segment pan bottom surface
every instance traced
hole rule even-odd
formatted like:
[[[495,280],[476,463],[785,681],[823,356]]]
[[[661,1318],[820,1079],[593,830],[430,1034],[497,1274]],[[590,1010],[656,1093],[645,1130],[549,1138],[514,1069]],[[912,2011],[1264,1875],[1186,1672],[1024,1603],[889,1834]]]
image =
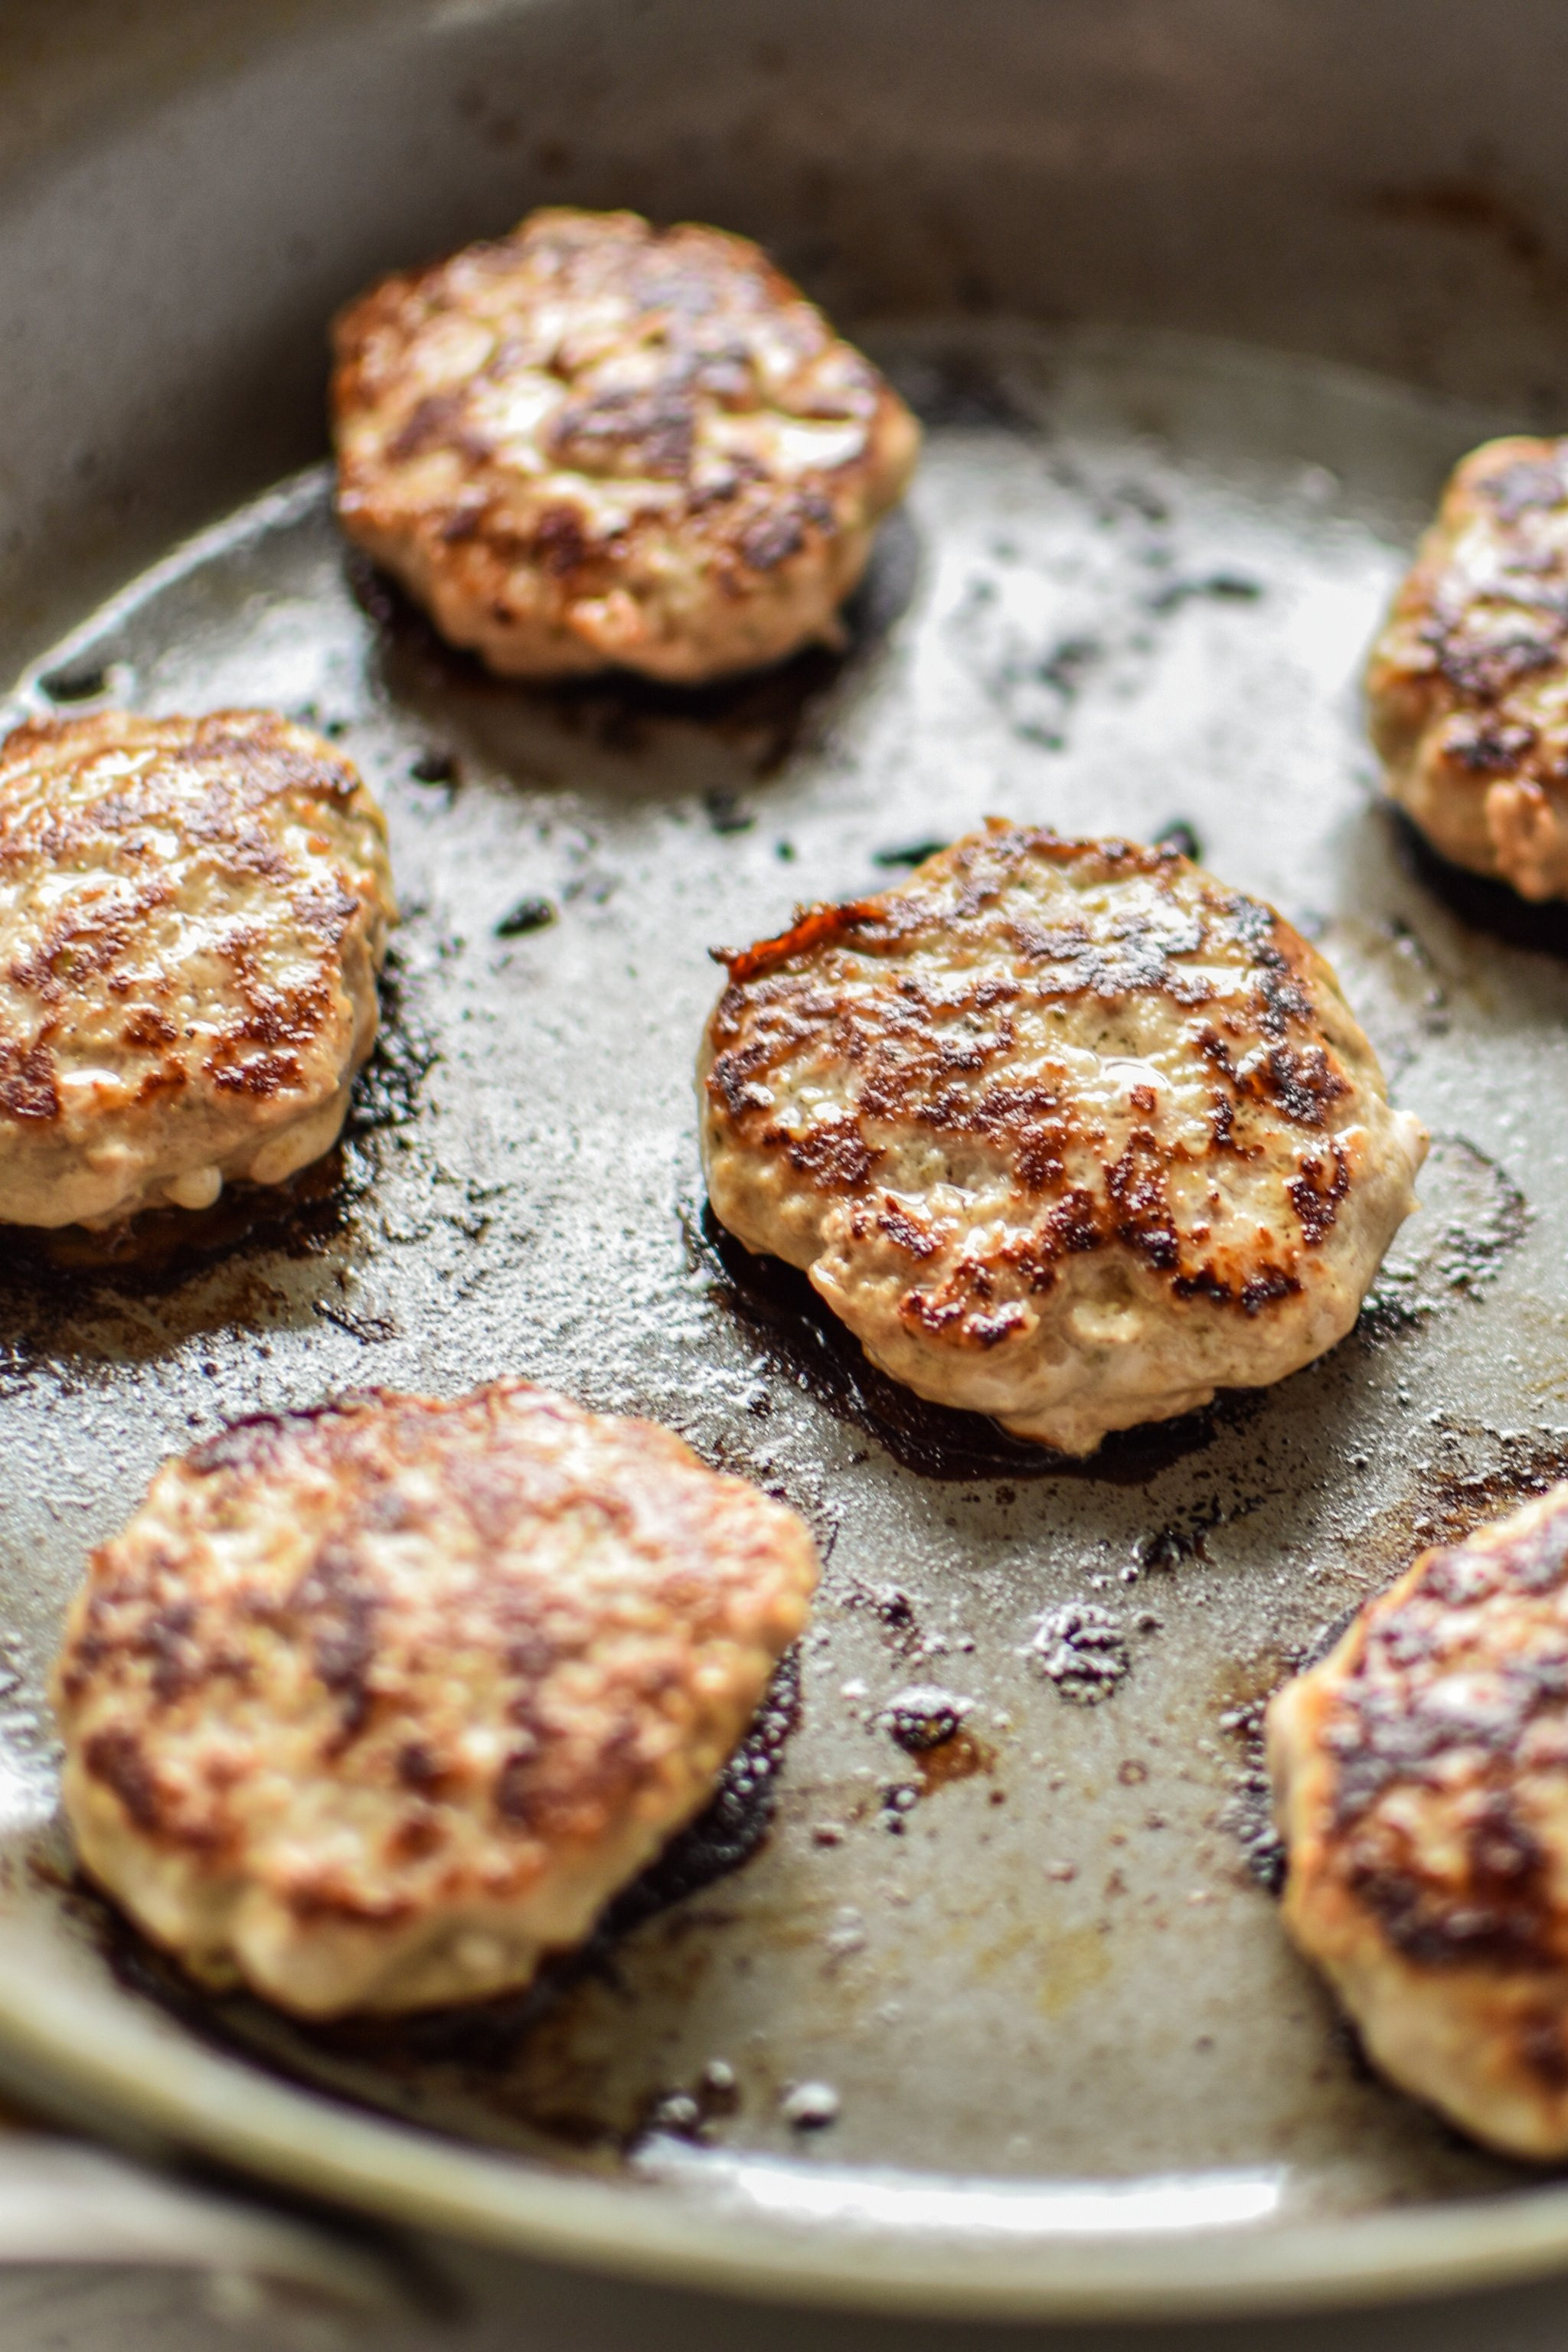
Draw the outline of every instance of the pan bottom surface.
[[[40,2059],[67,1987],[79,2089],[233,2153],[252,2098],[316,2131],[291,2085],[331,2093],[377,2159],[337,2192],[396,2207],[383,2173],[508,2182],[520,2241],[551,2183],[608,2183],[617,2205],[805,2228],[802,2276],[834,2233],[1198,2246],[1383,2213],[1459,2210],[1543,2179],[1481,2153],[1375,2081],[1279,1927],[1258,1733],[1266,1695],[1333,1622],[1430,1543],[1541,1489],[1568,1462],[1568,983],[1552,917],[1511,937],[1378,806],[1356,684],[1365,646],[1446,469],[1496,418],[1313,364],[1176,339],[962,326],[869,337],[928,423],[924,467],[852,608],[848,649],[695,696],[604,681],[550,695],[490,681],[344,553],[321,470],[282,486],[136,582],[19,685],[17,709],[274,704],[338,736],[387,807],[403,907],[380,1050],[341,1154],[287,1202],[257,1198],[119,1242],[17,1240],[0,1318],[11,1470],[0,1519],[8,1687],[0,1716],[0,2041]],[[738,1868],[652,1886],[619,1930],[527,1999],[405,2023],[307,2032],[242,2000],[203,2002],[72,1881],[58,1822],[42,1677],[87,1549],[126,1515],[157,1460],[233,1416],[370,1383],[447,1392],[510,1371],[673,1424],[710,1460],[788,1496],[816,1528],[827,1566],[764,1838]],[[863,893],[994,813],[1075,831],[1175,836],[1228,882],[1276,902],[1331,959],[1404,1103],[1435,1133],[1421,1196],[1353,1335],[1305,1373],[1076,1465],[904,1395],[870,1370],[794,1275],[744,1257],[706,1217],[696,1160],[691,1061],[719,977],[705,950],[778,930],[796,901]],[[888,1731],[888,1703],[916,1684],[962,1702],[959,1738],[913,1757]],[[123,2035],[152,2033],[180,2063],[139,2092]],[[224,2125],[171,2084],[223,2080]]]

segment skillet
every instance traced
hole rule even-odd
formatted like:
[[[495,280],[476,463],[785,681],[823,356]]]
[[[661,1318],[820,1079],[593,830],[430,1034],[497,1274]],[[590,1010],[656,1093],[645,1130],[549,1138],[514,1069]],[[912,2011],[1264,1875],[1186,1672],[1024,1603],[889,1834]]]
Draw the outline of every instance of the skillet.
[[[91,1],[68,12],[16,7],[0,30],[7,477],[0,607],[15,709],[271,702],[336,731],[387,804],[405,908],[382,1046],[340,1159],[271,1220],[243,1204],[121,1251],[12,1242],[0,1307],[5,1692],[0,1705],[0,2069],[31,2097],[147,2147],[195,2149],[299,2191],[583,2264],[770,2297],[985,2316],[1279,2308],[1522,2275],[1568,2260],[1568,2189],[1470,2148],[1371,2079],[1275,1919],[1256,1734],[1268,1689],[1415,1549],[1537,1490],[1568,1463],[1561,924],[1442,873],[1374,806],[1353,683],[1365,639],[1445,469],[1477,437],[1562,418],[1567,203],[1551,99],[1568,35],[1546,7],[1426,11],[1418,55],[1398,6],[979,1],[967,9],[576,1],[169,5],[153,22]],[[805,1511],[828,1559],[818,1621],[743,1787],[590,1955],[529,2000],[402,2028],[305,2033],[243,2002],[195,2003],[74,1884],[59,1833],[41,1679],[86,1549],[122,1518],[157,1459],[231,1416],[368,1382],[447,1391],[518,1369],[608,1409],[646,1411]],[[742,1262],[703,1215],[689,1069],[717,978],[704,948],[775,929],[796,898],[858,894],[994,811],[1076,831],[1189,832],[1215,872],[1273,900],[1321,943],[1434,1147],[1422,1195],[1355,1335],[1304,1375],[1075,1466],[891,1391],[778,1271]],[[692,698],[612,683],[547,696],[489,682],[344,556],[327,517],[320,413],[323,320],[374,271],[507,224],[537,200],[630,205],[755,233],[885,361],[927,419],[926,464],[852,611],[848,650]],[[940,1770],[889,1738],[886,1702],[934,1682],[965,1703],[966,1731]],[[803,2133],[784,2103],[805,2083],[834,2120]]]

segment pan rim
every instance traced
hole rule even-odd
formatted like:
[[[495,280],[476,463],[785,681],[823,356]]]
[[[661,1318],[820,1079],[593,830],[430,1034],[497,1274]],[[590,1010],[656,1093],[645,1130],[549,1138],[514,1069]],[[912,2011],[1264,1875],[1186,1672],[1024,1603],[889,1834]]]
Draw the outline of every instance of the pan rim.
[[[1067,2231],[1001,2242],[981,2229],[935,2239],[913,2231],[816,2221],[808,2228],[745,2216],[643,2183],[555,2176],[525,2158],[463,2143],[274,2077],[88,1993],[100,2030],[84,2029],[81,1985],[26,1964],[26,1929],[0,1938],[0,2078],[37,2107],[142,2147],[203,2158],[360,2216],[599,2274],[765,2304],[954,2320],[1124,2321],[1261,2316],[1424,2299],[1546,2277],[1568,2263],[1568,2183],[1336,2220],[1192,2226],[1110,2236]]]

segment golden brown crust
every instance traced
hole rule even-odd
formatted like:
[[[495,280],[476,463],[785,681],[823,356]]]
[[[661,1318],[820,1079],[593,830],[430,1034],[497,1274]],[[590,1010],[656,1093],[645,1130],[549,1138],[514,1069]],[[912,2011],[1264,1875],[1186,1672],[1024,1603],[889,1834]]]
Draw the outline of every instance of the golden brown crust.
[[[154,1200],[204,1206],[230,1174],[276,1182],[331,1146],[346,1107],[348,1083],[374,1042],[375,983],[394,909],[381,815],[351,764],[322,739],[271,712],[233,711],[157,720],[110,711],[17,727],[0,748],[0,1220],[43,1224],[113,1221]]]
[[[1447,858],[1510,884],[1531,900],[1568,895],[1568,441],[1513,437],[1482,445],[1458,467],[1368,662],[1367,687],[1373,739],[1386,764],[1389,790]]]
[[[1567,1485],[1458,1545],[1425,1552],[1390,1591],[1364,1608],[1331,1657],[1280,1693],[1270,1710],[1269,1742],[1280,1823],[1290,1851],[1285,1918],[1301,1948],[1326,1969],[1362,2026],[1373,2053],[1396,2078],[1481,2136],[1526,2155],[1562,2154],[1568,2147],[1568,1527]]]
[[[688,682],[773,660],[825,632],[864,566],[876,520],[903,493],[919,441],[912,417],[879,376],[749,241],[695,225],[658,231],[636,215],[545,210],[531,215],[511,236],[382,281],[342,313],[336,325],[332,403],[342,526],[429,608],[442,632],[506,674],[552,677],[619,665]]]
[[[96,1552],[56,1670],[55,1697],[68,1750],[66,1803],[84,1861],[137,1918],[203,1975],[237,1970],[269,1997],[309,2012],[411,2006],[525,1980],[543,1949],[584,1934],[602,1902],[700,1804],[803,1620],[816,1572],[812,1540],[795,1515],[740,1481],[710,1473],[667,1430],[604,1417],[514,1380],[448,1403],[372,1391],[310,1412],[246,1422],[164,1466],[124,1531]]]
[[[879,1361],[923,1392],[995,1412],[1023,1433],[1085,1451],[1109,1429],[1203,1402],[1217,1382],[1276,1379],[1342,1336],[1394,1228],[1406,1211],[1425,1135],[1388,1109],[1377,1065],[1321,959],[1271,910],[1217,885],[1174,853],[1111,841],[1077,843],[997,822],[927,863],[906,887],[840,907],[803,909],[789,933],[725,957],[731,978],[709,1024],[703,1060],[704,1146],[715,1213],[749,1244],[801,1265]]]

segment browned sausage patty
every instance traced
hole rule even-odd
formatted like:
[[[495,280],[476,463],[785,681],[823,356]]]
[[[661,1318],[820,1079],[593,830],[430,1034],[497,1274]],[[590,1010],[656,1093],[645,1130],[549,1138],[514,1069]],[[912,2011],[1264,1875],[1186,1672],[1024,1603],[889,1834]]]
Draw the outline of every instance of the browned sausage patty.
[[[1568,441],[1509,438],[1483,445],[1458,466],[1370,658],[1367,683],[1373,734],[1386,765],[1388,789],[1447,858],[1509,883],[1530,900],[1568,896]]]
[[[1457,1546],[1425,1552],[1391,1591],[1366,1606],[1328,1660],[1290,1684],[1272,1701],[1268,1733],[1278,1816],[1289,1852],[1285,1922],[1302,1950],[1327,1972],[1380,2066],[1479,2137],[1520,2156],[1562,2158],[1568,2147],[1568,1485],[1561,1486]]]
[[[95,1552],[56,1668],[55,1700],[67,1748],[64,1802],[81,1860],[147,1933],[214,1985],[237,1980],[303,2015],[398,2010],[483,1995],[527,1981],[543,1953],[584,1937],[603,1905],[703,1802],[805,1615],[818,1570],[811,1537],[794,1513],[737,1479],[713,1474],[665,1429],[593,1414],[550,1392],[510,1380],[449,1403],[373,1391],[310,1412],[246,1422],[163,1465],[123,1531]]]
[[[395,909],[382,815],[349,761],[321,737],[267,710],[152,719],[113,711],[17,728],[0,749],[0,1221],[38,1225],[110,1224],[152,1203],[206,1207],[231,1177],[277,1184],[331,1148],[342,1123],[353,1077],[373,1047],[378,1019],[375,982]]]
[[[507,675],[549,677],[618,666],[687,683],[776,660],[835,629],[836,610],[864,571],[876,522],[902,494],[917,455],[918,427],[883,380],[749,241],[697,225],[657,230],[633,213],[535,212],[510,236],[380,282],[337,320],[332,401],[342,525],[426,606],[445,635]]]
[[[1412,1195],[1426,1138],[1416,1119],[1390,1109],[1377,1062],[1323,961],[1271,909],[1226,888],[1174,853],[1110,841],[1073,842],[998,822],[926,863],[905,887],[843,906],[803,909],[783,937],[725,956],[731,979],[709,1024],[701,1061],[703,1148],[714,1212],[747,1245],[798,1265],[879,1365],[925,1396],[996,1415],[1013,1431],[1072,1452],[1090,1452],[1109,1431],[1193,1409],[1223,1386],[1269,1383],[1307,1362],[1344,1335]]]

